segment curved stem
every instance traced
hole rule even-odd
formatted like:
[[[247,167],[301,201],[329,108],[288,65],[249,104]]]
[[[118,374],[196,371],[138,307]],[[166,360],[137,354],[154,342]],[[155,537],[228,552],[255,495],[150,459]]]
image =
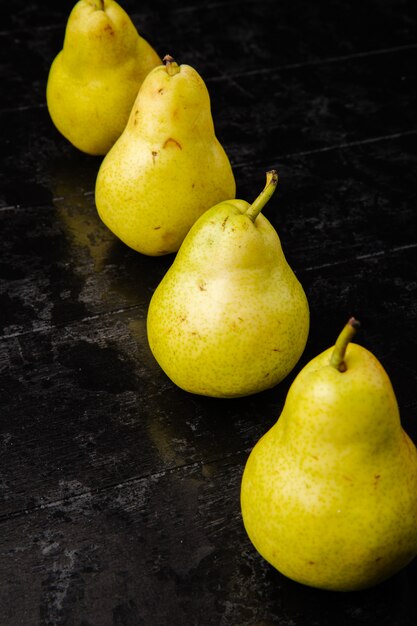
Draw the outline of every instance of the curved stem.
[[[178,73],[180,72],[180,68],[177,63],[172,56],[167,54],[163,59],[163,62],[166,68],[167,73],[171,76],[173,76]]]
[[[248,208],[245,213],[253,222],[269,200],[273,194],[276,188],[278,181],[278,175],[275,169],[267,172],[266,177],[266,184],[263,190],[255,200]]]
[[[360,327],[360,322],[353,317],[351,317],[338,337],[335,344],[330,360],[330,365],[342,372],[346,371],[347,367],[344,360],[347,347],[350,342]]]

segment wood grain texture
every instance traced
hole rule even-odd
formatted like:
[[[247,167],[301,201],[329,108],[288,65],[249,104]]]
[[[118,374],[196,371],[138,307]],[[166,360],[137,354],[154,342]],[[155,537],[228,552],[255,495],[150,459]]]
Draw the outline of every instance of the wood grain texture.
[[[277,168],[280,178],[278,189],[264,213],[279,233],[286,257],[306,290],[311,310],[311,331],[306,350],[293,372],[276,388],[249,398],[225,401],[189,395],[174,386],[155,363],[146,340],[146,313],[152,294],[174,257],[151,258],[133,252],[116,239],[99,220],[94,201],[95,180],[101,160],[79,153],[54,129],[45,105],[45,89],[49,66],[61,46],[71,2],[7,2],[0,0],[3,18],[0,33],[2,55],[0,221],[2,240],[0,260],[0,609],[4,626],[395,626],[416,626],[416,562],[382,585],[359,594],[331,594],[296,585],[272,569],[253,549],[242,526],[239,502],[240,477],[250,449],[280,415],[291,380],[307,361],[331,345],[347,318],[353,314],[363,322],[358,342],[374,352],[389,373],[398,399],[404,427],[417,443],[417,376],[417,223],[416,6],[404,0],[365,0],[356,6],[340,1],[276,3],[251,0],[194,1],[175,4],[160,0],[122,3],[140,31],[157,49],[195,67],[207,82],[217,134],[232,161],[239,197],[252,201],[263,185],[266,169]]]

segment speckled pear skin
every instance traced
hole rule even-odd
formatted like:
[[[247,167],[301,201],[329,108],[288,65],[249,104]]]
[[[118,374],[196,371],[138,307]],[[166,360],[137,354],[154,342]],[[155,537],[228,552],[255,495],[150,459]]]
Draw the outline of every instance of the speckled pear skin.
[[[100,217],[112,232],[134,250],[150,256],[159,256],[177,251],[190,228],[202,213],[221,200],[235,197],[236,189],[234,176],[228,157],[216,137],[211,112],[209,95],[203,80],[192,66],[175,64],[175,72],[163,65],[153,70],[145,80],[134,104],[126,129],[103,161],[98,174],[96,186],[96,204]]]
[[[342,373],[328,363],[333,349],[327,350],[308,363],[295,379],[289,391],[283,411],[278,421],[253,448],[243,474],[241,489],[241,502],[243,521],[248,534],[255,547],[266,560],[286,576],[303,584],[331,590],[348,591],[370,587],[384,580],[410,562],[417,553],[417,457],[416,448],[401,426],[397,403],[389,378],[378,360],[367,350],[356,344],[348,344],[345,361],[348,369]]]
[[[80,0],[74,7],[68,19],[63,48],[52,63],[49,74],[46,93],[48,109],[55,126],[73,145],[82,151],[94,155],[105,155],[125,128],[131,109],[144,78],[152,69],[161,64],[161,59],[146,40],[141,37],[125,11],[113,0]]]
[[[304,350],[309,328],[309,309],[304,291],[285,259],[277,233],[267,219],[260,213],[254,223],[244,212],[249,206],[246,201],[233,200],[213,206],[196,222],[185,239],[174,262],[155,291],[150,303],[147,322],[149,345],[156,359],[167,375],[181,388],[192,393],[217,397],[235,397],[249,395],[274,386],[292,370]]]

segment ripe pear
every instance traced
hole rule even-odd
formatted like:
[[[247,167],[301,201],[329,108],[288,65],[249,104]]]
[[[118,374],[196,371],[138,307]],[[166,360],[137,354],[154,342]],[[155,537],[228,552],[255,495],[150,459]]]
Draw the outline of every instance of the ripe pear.
[[[140,87],[146,75],[162,61],[147,41],[141,37],[127,14],[115,0],[80,0],[71,12],[67,23],[63,48],[52,63],[49,74],[46,94],[49,113],[57,129],[77,148],[92,155],[105,155],[123,131]]]
[[[396,398],[387,373],[374,355],[359,345],[351,342],[359,322],[351,318],[333,347],[318,355],[304,367],[291,385],[282,413],[277,422],[255,445],[246,463],[241,484],[241,502],[243,522],[250,539],[260,554],[284,575],[303,584],[330,590],[349,591],[370,587],[384,580],[410,562],[417,553],[417,452],[415,446],[402,428]]]
[[[304,290],[285,259],[277,233],[271,224],[260,212],[277,185],[277,173],[272,171],[267,173],[267,185],[253,204],[240,200],[228,200],[215,205],[197,220],[185,239],[172,265],[154,292],[148,311],[147,328],[149,345],[157,361],[171,380],[184,390],[198,394],[217,397],[237,397],[256,393],[276,385],[292,370],[305,348],[309,327],[309,309]]]
[[[236,192],[235,181],[227,155],[216,137],[210,107],[210,98],[203,80],[192,66],[177,64],[168,54],[161,65],[149,73],[139,92],[124,132],[102,162],[96,182],[96,204],[99,215],[108,228],[126,244],[137,251],[150,256],[159,256],[177,251],[189,229],[199,216],[214,204],[226,198],[233,198]]]

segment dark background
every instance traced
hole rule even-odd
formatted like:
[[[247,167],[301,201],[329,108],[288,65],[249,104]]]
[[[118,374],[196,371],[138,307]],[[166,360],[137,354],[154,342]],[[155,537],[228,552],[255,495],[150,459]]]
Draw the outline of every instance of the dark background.
[[[396,392],[405,429],[417,443],[417,303],[417,151],[417,4],[401,0],[323,1],[224,0],[208,1],[127,0],[122,4],[138,28],[162,56],[168,53],[198,69],[209,89],[217,135],[229,155],[237,181],[238,196],[251,201],[263,186],[266,170],[274,166],[280,174],[279,187],[265,212],[279,233],[287,259],[303,285],[311,306],[311,331],[306,350],[295,370],[277,388],[245,399],[217,400],[186,394],[169,381],[152,358],[146,339],[146,315],[150,297],[174,257],[148,258],[125,247],[99,222],[94,203],[94,184],[101,159],[79,153],[54,129],[45,105],[45,87],[50,64],[61,47],[72,2],[1,0],[0,64],[1,176],[0,188],[1,275],[0,597],[1,625],[118,626],[237,625],[260,626],[411,626],[417,624],[417,562],[373,590],[344,594],[319,591],[293,583],[271,568],[253,549],[242,526],[238,496],[242,471],[251,447],[277,419],[294,376],[308,360],[331,345],[350,314],[363,321],[357,341],[374,352],[389,373]]]

